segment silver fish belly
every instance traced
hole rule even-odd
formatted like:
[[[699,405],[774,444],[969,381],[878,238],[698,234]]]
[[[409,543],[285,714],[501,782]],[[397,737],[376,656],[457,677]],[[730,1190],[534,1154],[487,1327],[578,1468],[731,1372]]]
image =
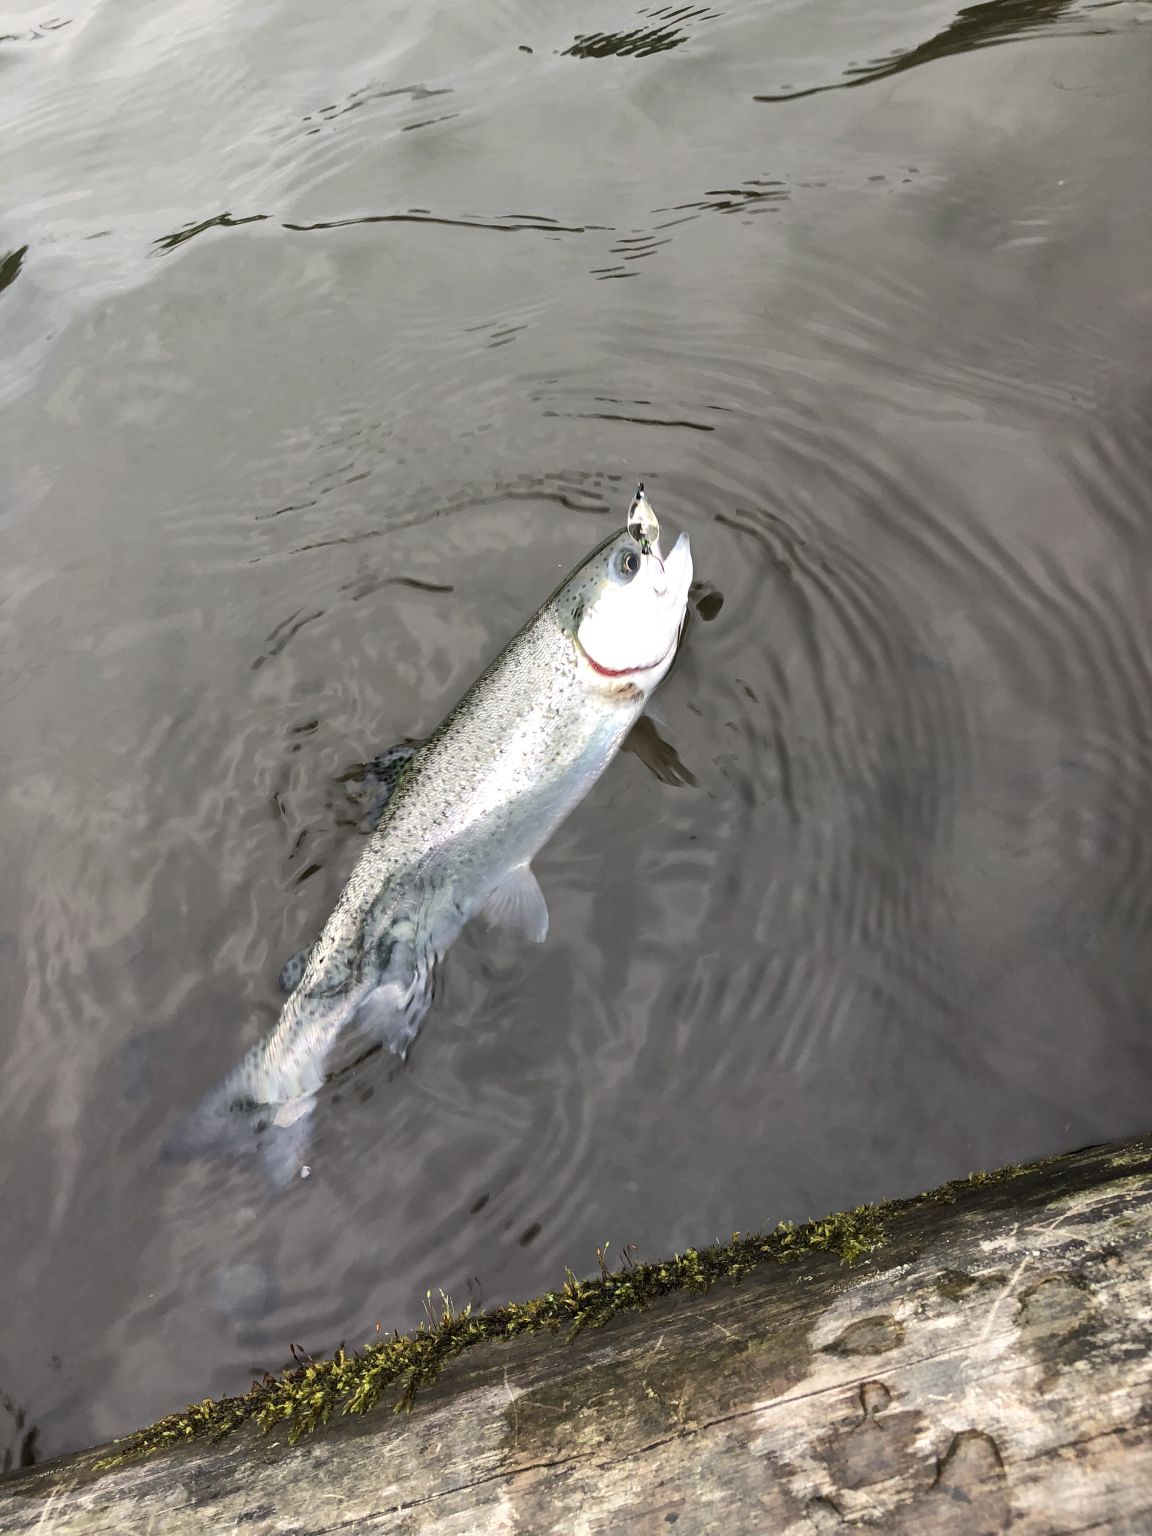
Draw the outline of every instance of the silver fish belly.
[[[366,1048],[382,1045],[404,1058],[428,1010],[436,961],[477,913],[542,942],[549,915],[529,862],[603,773],[670,664],[681,629],[692,568],[686,535],[664,560],[656,544],[624,532],[613,535],[588,556],[493,662],[428,741],[412,753],[273,1030],[202,1103],[177,1139],[177,1150],[196,1153],[220,1144],[260,1143],[271,1172],[280,1179],[296,1172],[305,1142],[304,1124],[331,1069],[332,1048],[347,1031]]]

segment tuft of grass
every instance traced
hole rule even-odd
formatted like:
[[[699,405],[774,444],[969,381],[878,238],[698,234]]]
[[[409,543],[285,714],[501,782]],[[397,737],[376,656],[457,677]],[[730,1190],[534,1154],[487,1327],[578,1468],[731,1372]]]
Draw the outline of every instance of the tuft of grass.
[[[764,1263],[791,1264],[811,1254],[826,1254],[850,1266],[883,1245],[890,1217],[926,1203],[950,1203],[974,1188],[1004,1181],[1032,1170],[1013,1166],[989,1174],[975,1173],[918,1198],[867,1205],[802,1224],[782,1223],[766,1234],[736,1234],[727,1242],[687,1250],[664,1261],[641,1263],[626,1259],[619,1269],[608,1269],[607,1245],[597,1251],[599,1273],[582,1281],[568,1268],[562,1288],[529,1300],[474,1312],[470,1306],[456,1312],[447,1296],[426,1297],[427,1320],[413,1332],[376,1339],[357,1352],[340,1349],[332,1357],[318,1358],[297,1354],[295,1365],[278,1375],[267,1374],[242,1395],[203,1400],[115,1443],[112,1453],[94,1465],[101,1472],[182,1444],[219,1441],[249,1421],[265,1433],[282,1430],[291,1443],[328,1422],[334,1414],[364,1414],[394,1392],[394,1412],[408,1411],[421,1388],[435,1381],[443,1365],[477,1343],[545,1332],[575,1337],[586,1327],[599,1327],[623,1312],[644,1309],[663,1296],[683,1291],[704,1292],[720,1279],[736,1283]]]

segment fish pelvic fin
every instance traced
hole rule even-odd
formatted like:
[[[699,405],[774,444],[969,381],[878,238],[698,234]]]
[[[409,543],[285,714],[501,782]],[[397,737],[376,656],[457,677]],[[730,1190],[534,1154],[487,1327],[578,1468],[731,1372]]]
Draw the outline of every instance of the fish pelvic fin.
[[[482,909],[482,914],[490,924],[506,928],[534,942],[543,942],[548,932],[549,916],[545,898],[529,865],[525,863],[510,869],[489,895]]]

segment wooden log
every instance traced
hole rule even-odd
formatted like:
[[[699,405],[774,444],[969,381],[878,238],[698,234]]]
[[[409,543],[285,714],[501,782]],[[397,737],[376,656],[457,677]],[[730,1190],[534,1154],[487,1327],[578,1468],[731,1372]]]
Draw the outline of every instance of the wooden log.
[[[254,1533],[444,1533],[745,1533],[800,1536],[857,1529],[950,1536],[1067,1536],[1085,1532],[1148,1536],[1152,1523],[1152,1137],[1068,1156],[725,1250],[712,1257],[763,1255],[741,1281],[670,1294],[567,1339],[549,1332],[463,1346],[403,1414],[380,1406],[359,1417],[341,1416],[294,1444],[247,1421],[219,1443],[193,1443],[99,1472],[109,1448],[62,1458],[0,1484],[0,1529],[6,1533]],[[628,1294],[710,1272],[708,1253],[644,1272]],[[614,1293],[608,1277],[572,1291],[599,1308]],[[866,1243],[876,1246],[848,1267],[835,1256]]]

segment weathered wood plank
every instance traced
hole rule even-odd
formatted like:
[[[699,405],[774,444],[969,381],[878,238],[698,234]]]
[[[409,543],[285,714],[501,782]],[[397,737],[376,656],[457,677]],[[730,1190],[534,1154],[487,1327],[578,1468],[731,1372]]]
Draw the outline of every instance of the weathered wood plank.
[[[293,1446],[246,1425],[220,1444],[187,1446],[95,1476],[100,1451],[63,1459],[0,1485],[0,1530],[11,1533],[297,1533],[444,1533],[695,1533],[759,1531],[784,1536],[865,1529],[950,1536],[1066,1536],[1087,1531],[1147,1536],[1152,1522],[1152,1146],[1152,1138],[1059,1159],[1035,1171],[887,1213],[883,1245],[850,1269],[819,1253],[787,1265],[764,1265],[736,1286],[721,1281],[705,1294],[677,1294],[567,1341],[550,1335],[476,1345],[448,1364],[407,1415],[378,1408],[360,1418],[342,1418]]]

